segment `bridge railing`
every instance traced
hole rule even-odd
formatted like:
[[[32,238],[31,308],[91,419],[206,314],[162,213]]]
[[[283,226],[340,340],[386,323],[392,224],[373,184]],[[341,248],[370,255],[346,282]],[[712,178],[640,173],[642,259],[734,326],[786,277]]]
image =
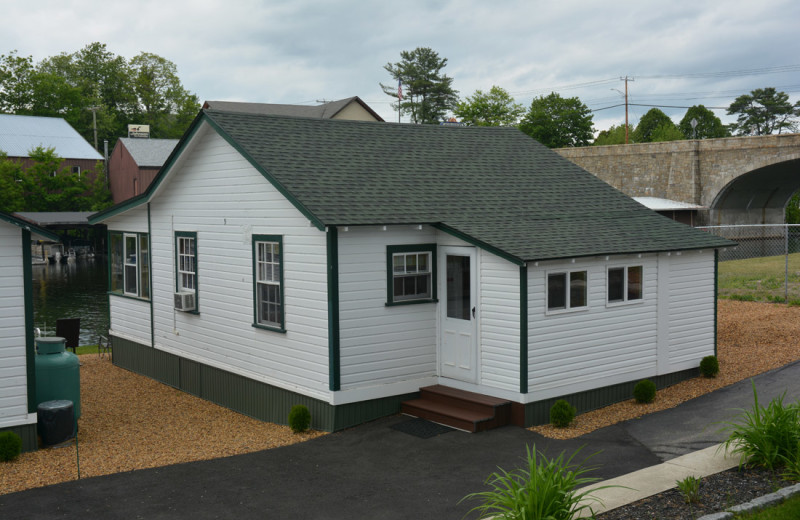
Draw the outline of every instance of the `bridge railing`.
[[[720,252],[718,287],[720,297],[740,300],[780,302],[800,305],[800,225],[784,224],[780,225],[752,225],[706,226],[697,228],[737,242],[737,246]]]

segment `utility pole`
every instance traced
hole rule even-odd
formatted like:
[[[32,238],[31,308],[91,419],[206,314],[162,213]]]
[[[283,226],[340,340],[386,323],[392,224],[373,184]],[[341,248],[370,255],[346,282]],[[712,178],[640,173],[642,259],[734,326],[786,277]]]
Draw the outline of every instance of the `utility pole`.
[[[619,79],[625,81],[625,95],[624,93],[625,101],[625,144],[627,145],[629,141],[629,137],[628,108],[628,81],[634,81],[634,78],[629,78],[627,75],[623,78]]]
[[[99,151],[98,146],[97,128],[96,117],[96,112],[102,107],[94,106],[87,109],[93,112],[93,120],[94,142],[94,147],[96,151]]]

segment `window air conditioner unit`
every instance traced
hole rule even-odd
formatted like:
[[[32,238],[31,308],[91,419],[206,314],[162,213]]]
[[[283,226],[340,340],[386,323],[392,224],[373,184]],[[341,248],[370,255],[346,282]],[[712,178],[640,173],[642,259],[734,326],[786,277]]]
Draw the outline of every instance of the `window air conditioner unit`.
[[[195,310],[196,307],[195,294],[194,292],[178,292],[174,294],[174,307],[176,310],[186,312]]]

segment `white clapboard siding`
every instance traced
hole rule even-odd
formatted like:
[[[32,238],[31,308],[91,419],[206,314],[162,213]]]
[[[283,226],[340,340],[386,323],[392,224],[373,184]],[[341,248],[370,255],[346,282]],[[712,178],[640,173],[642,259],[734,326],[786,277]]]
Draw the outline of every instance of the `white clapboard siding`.
[[[0,383],[0,428],[28,423],[27,416],[27,388],[23,269],[22,234],[20,228],[0,221],[0,318]]]
[[[714,283],[714,250],[705,250],[701,252],[690,251],[670,256],[669,266],[670,278],[669,305],[669,363],[670,371],[681,370],[698,367],[701,359],[705,356],[714,354],[714,322],[715,318]]]
[[[115,295],[109,295],[110,313],[110,326],[112,333],[133,341],[150,346],[151,344],[151,333],[150,302],[146,300],[141,300],[133,298]]]
[[[479,351],[481,384],[485,386],[518,392],[520,384],[520,288],[519,267],[486,251],[479,250],[480,259],[479,296],[479,326],[480,334]]]
[[[435,243],[436,232],[427,227],[419,230],[411,226],[389,226],[386,231],[379,227],[359,227],[339,232],[339,293],[341,384],[343,390],[428,378],[436,375],[437,307],[435,303],[387,306],[387,273],[386,246],[391,245]]]
[[[641,258],[624,256],[605,258],[578,259],[574,262],[548,262],[528,266],[529,343],[529,398],[535,401],[613,384],[655,374],[657,358],[658,264],[655,254]],[[547,273],[586,269],[588,277],[587,307],[576,310],[546,313],[546,281]],[[630,304],[606,305],[606,268],[625,265],[642,265],[644,270],[644,299]]]
[[[139,206],[123,213],[112,217],[104,221],[107,227],[108,231],[121,231],[133,233],[148,233],[147,211],[146,206]]]
[[[204,125],[194,136],[191,155],[185,156],[159,188],[151,204],[151,239],[153,282],[153,307],[156,348],[284,388],[328,400],[328,351],[326,234],[315,227],[230,145]],[[251,236],[255,234],[279,235],[283,237],[285,333],[253,327],[254,317],[252,250]],[[173,309],[173,295],[176,286],[174,234],[178,231],[197,233],[197,269],[199,314],[182,313]]]

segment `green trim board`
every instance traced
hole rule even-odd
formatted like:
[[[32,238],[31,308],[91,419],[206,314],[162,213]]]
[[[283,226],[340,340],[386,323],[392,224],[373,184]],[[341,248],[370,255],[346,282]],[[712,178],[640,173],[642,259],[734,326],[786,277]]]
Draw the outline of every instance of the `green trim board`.
[[[487,251],[516,265],[525,265],[525,260],[508,253],[496,247],[492,246],[473,237],[456,229],[441,223],[432,224],[433,227]]]
[[[520,393],[524,394],[528,393],[528,364],[529,362],[528,355],[528,274],[526,264],[519,267],[520,298],[519,302],[520,322]]]
[[[154,298],[152,297],[153,289],[153,273],[152,266],[148,269],[150,293],[149,303],[150,313],[150,329],[151,347],[155,347],[155,327],[154,304]],[[150,238],[152,235],[151,205],[148,201],[147,206],[148,241],[148,259],[152,258],[152,245]],[[110,304],[108,308],[109,316],[110,314]],[[195,299],[197,300],[197,295],[195,295]]]
[[[340,374],[340,332],[339,309],[339,274],[338,251],[338,229],[334,227],[327,228],[326,239],[327,272],[328,320],[329,368],[329,390],[334,391],[340,390],[341,379]]]
[[[387,275],[386,302],[386,306],[429,303],[438,301],[437,294],[437,277],[438,273],[437,264],[437,244],[433,243],[426,243],[422,244],[386,245],[386,269]],[[431,257],[431,297],[412,300],[406,300],[394,301],[394,281],[393,256],[400,253],[430,253]]]
[[[418,392],[399,395],[340,405],[333,405],[317,399],[238,375],[201,363],[155,349],[117,336],[113,336],[114,348],[113,364],[154,379],[183,391],[260,420],[287,425],[289,412],[295,404],[304,404],[309,408],[312,418],[311,428],[324,431],[337,431],[358,425],[382,417],[399,413],[401,402],[418,397]]]
[[[253,326],[257,328],[284,333],[286,332],[285,314],[284,271],[283,236],[279,235],[253,234],[251,237],[252,251],[253,315]],[[279,308],[279,320],[275,322],[278,325],[272,325],[268,323],[261,323],[259,319],[259,276],[258,253],[257,248],[260,243],[264,243],[277,244],[278,252],[278,267],[279,299],[280,303]]]
[[[199,252],[198,245],[197,232],[181,231],[174,231],[175,265],[175,292],[185,291],[193,291],[195,300],[195,310],[187,312],[191,314],[200,314],[199,303],[199,262],[198,258]],[[190,290],[183,288],[180,280],[181,276],[179,271],[180,263],[180,239],[191,239],[193,244],[193,264],[194,288]]]
[[[21,240],[23,276],[24,314],[25,340],[26,381],[27,387],[28,413],[36,413],[37,409],[36,402],[36,382],[34,324],[33,285],[31,239],[31,232],[23,228],[21,232]]]
[[[34,233],[55,242],[61,242],[61,238],[56,234],[27,221],[8,213],[0,211],[0,220],[1,220],[18,227],[29,232]]]
[[[714,355],[718,356],[718,302],[719,280],[719,250],[715,248],[714,253],[714,328]]]

